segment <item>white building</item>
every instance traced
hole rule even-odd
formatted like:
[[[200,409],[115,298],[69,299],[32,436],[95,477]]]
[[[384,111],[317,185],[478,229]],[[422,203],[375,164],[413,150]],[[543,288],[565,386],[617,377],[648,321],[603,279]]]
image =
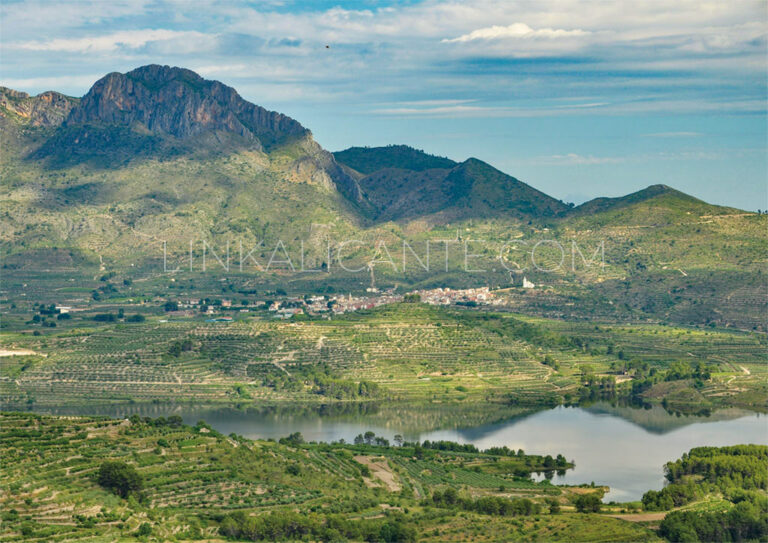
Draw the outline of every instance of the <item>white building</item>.
[[[527,289],[531,289],[535,288],[535,284],[534,283],[530,281],[524,276],[523,279],[522,283],[522,287]]]

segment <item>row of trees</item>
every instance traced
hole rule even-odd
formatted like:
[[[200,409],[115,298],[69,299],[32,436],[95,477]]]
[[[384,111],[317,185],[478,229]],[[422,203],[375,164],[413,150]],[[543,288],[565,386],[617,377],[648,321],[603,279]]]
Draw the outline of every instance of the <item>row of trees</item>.
[[[392,543],[408,543],[416,541],[417,535],[416,529],[407,523],[403,515],[393,514],[381,519],[362,520],[349,520],[339,515],[320,516],[316,515],[303,515],[290,511],[277,511],[270,514],[253,517],[241,512],[232,513],[223,518],[220,525],[220,533],[226,537],[238,540],[259,541],[295,541],[302,540],[325,541],[338,541],[347,540]]]
[[[293,368],[290,375],[284,372],[276,372],[270,371],[262,376],[262,384],[277,391],[299,392],[307,388],[310,393],[341,399],[373,399],[381,396],[382,391],[378,384],[370,381],[362,380],[358,382],[342,378],[325,363],[304,365]]]
[[[483,450],[478,449],[475,445],[442,440],[437,441],[411,442],[405,440],[401,434],[394,435],[394,445],[399,448],[404,448],[402,454],[412,454],[419,459],[429,455],[434,455],[433,451],[446,451],[473,454],[485,454],[493,456],[514,458],[522,461],[521,465],[514,470],[515,476],[526,477],[533,471],[541,471],[552,472],[566,469],[571,465],[563,455],[559,454],[555,457],[548,455],[544,456],[526,455],[522,449],[514,450],[506,446],[498,447],[493,447]],[[391,447],[390,440],[381,436],[377,436],[374,432],[369,430],[356,436],[352,443],[357,446]],[[294,446],[304,444],[304,438],[297,432],[285,438],[281,438],[279,442]],[[346,442],[342,439],[337,443],[344,446]]]
[[[162,416],[156,418],[146,417],[148,416],[142,417],[138,414],[130,415],[129,421],[134,425],[144,424],[149,426],[158,427],[163,427],[180,428],[183,424],[183,420],[181,416],[177,415],[172,415],[166,418]],[[200,421],[197,425],[200,426],[205,424]]]
[[[539,514],[541,510],[541,505],[526,498],[514,499],[492,496],[486,496],[475,499],[465,496],[461,496],[454,488],[450,487],[442,491],[436,490],[432,496],[432,504],[441,507],[454,508],[497,516],[525,516]]]
[[[694,386],[699,388],[703,386],[705,381],[710,380],[712,372],[716,370],[714,366],[701,362],[678,361],[672,362],[667,369],[652,366],[644,361],[634,359],[620,363],[612,362],[612,370],[633,376],[629,385],[617,385],[613,376],[595,376],[587,365],[582,369],[583,373],[579,393],[582,400],[611,399],[622,397],[636,398],[656,384],[665,381],[693,380]]]

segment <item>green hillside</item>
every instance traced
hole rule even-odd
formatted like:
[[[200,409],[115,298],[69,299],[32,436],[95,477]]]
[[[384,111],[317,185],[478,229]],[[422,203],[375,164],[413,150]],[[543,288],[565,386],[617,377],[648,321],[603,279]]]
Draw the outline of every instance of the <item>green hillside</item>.
[[[545,219],[564,212],[567,206],[477,159],[471,159],[459,164],[446,158],[436,157],[403,145],[373,148],[352,148],[333,154],[339,162],[361,174],[359,183],[367,199],[374,207],[374,218],[378,221],[403,221],[426,217],[431,221],[441,223],[469,218],[488,218],[500,216],[512,221]]]
[[[603,227],[611,224],[634,225],[644,225],[663,224],[673,222],[690,222],[691,217],[716,216],[743,213],[738,210],[709,204],[665,185],[653,185],[634,193],[616,198],[598,198],[587,202],[573,209],[569,214],[569,223],[581,226]]]

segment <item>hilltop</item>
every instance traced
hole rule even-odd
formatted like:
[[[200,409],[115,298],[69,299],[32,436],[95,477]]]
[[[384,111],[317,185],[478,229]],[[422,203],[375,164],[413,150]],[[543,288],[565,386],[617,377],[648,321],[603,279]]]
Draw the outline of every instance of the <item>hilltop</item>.
[[[625,196],[613,198],[597,198],[584,203],[569,212],[569,219],[584,219],[580,222],[601,226],[609,224],[626,224],[630,225],[689,220],[691,216],[737,214],[739,210],[710,204],[663,184],[656,184]]]
[[[438,222],[454,221],[474,217],[482,218],[503,217],[509,220],[545,219],[564,213],[567,208],[563,203],[496,169],[484,162],[474,158],[458,163],[446,158],[434,156],[406,146],[395,145],[378,148],[351,148],[334,154],[338,161],[354,171],[365,196],[374,208],[374,218],[378,221],[400,221],[422,217]]]
[[[168,66],[148,65],[123,74],[112,72],[96,82],[70,113],[65,122],[65,126],[99,123],[128,127],[138,122],[151,132],[185,138],[216,131],[232,133],[252,142],[258,149],[268,149],[292,139],[304,136],[309,132],[300,123],[282,114],[268,110],[243,100],[235,90],[217,81],[208,81],[190,70]]]
[[[450,169],[458,164],[449,158],[432,155],[420,150],[404,145],[389,145],[382,147],[351,147],[345,150],[332,153],[337,160],[362,175],[369,175],[380,170],[390,168],[418,171],[422,171],[430,169]]]

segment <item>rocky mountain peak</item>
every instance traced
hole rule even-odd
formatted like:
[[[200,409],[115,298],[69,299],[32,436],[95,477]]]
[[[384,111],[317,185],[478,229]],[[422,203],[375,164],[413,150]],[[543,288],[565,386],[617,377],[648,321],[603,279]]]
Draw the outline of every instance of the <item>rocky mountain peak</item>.
[[[246,101],[232,88],[217,81],[206,80],[191,70],[169,66],[147,65],[123,74],[114,71],[96,82],[69,116],[65,124],[69,126],[88,124],[104,124],[130,127],[139,124],[154,133],[183,139],[212,132],[222,132],[235,135],[252,142],[254,146],[268,149],[274,146],[309,134],[308,130],[295,120]]]

